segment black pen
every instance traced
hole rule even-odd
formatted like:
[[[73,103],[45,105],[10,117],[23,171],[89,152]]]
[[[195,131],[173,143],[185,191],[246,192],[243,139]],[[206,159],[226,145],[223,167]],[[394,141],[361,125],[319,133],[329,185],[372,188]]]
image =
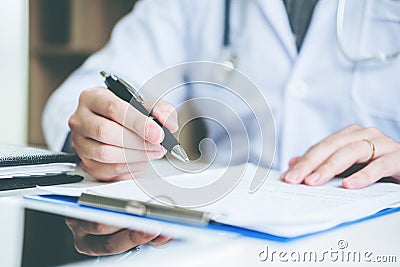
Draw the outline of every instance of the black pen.
[[[143,106],[144,101],[137,91],[130,85],[126,82],[120,78],[114,75],[110,75],[103,71],[99,72],[105,79],[105,83],[110,90],[116,95],[123,100],[131,104],[132,106],[143,114],[153,119],[157,124],[161,126],[165,134],[164,139],[161,144],[164,148],[168,150],[173,156],[180,160],[184,162],[188,162],[190,161],[185,151],[176,139],[167,128],[162,125],[157,119],[153,117],[149,111]]]

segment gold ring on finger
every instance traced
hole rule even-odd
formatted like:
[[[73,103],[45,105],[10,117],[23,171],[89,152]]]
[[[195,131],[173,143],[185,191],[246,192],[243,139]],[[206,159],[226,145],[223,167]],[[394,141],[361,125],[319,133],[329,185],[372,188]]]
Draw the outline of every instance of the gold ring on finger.
[[[367,139],[366,139],[361,140],[365,142],[370,146],[371,150],[371,155],[367,161],[368,162],[372,161],[375,155],[375,146],[373,142],[371,140]]]

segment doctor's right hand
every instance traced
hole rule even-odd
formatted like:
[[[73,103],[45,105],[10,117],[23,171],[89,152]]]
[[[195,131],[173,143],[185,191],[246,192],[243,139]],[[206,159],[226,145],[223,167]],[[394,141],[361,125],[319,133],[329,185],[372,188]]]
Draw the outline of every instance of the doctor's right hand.
[[[66,218],[65,221],[67,226],[71,231],[73,235],[75,248],[80,253],[92,256],[102,256],[119,254],[141,245],[147,244],[158,248],[162,248],[169,244],[173,241],[173,237],[162,234],[160,231],[154,231],[152,232],[146,231],[145,226],[141,230],[131,229],[122,229],[118,227],[72,218]]]
[[[100,87],[84,90],[80,95],[78,107],[70,118],[68,123],[72,133],[72,148],[81,159],[81,166],[83,170],[96,179],[105,181],[129,179],[140,174],[145,168],[149,160],[162,158],[167,152],[160,144],[164,138],[164,133],[161,127],[151,119],[141,113],[126,102],[120,99],[108,89]],[[156,100],[145,100],[145,107],[164,125],[172,132],[176,132],[178,128],[176,111],[172,105],[159,99],[155,105]]]

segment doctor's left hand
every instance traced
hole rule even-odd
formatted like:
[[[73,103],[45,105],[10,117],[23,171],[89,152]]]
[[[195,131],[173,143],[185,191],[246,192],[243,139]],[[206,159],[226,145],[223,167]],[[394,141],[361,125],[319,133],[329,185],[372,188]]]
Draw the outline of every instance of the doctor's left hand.
[[[341,173],[356,163],[366,163],[365,167],[346,178],[342,182],[343,188],[356,189],[365,187],[384,177],[392,177],[400,181],[400,144],[398,143],[375,128],[364,128],[358,125],[351,125],[336,133],[324,139],[320,142],[312,147],[302,156],[293,158],[289,163],[289,168],[281,177],[283,181],[294,184],[298,184],[303,182],[308,185],[316,186],[324,184],[336,175]]]

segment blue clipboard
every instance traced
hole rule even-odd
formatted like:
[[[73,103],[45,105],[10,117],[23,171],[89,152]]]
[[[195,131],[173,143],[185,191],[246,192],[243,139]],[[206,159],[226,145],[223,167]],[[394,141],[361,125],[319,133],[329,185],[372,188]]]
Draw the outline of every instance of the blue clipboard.
[[[212,230],[230,232],[253,238],[261,239],[280,242],[286,242],[298,239],[341,228],[346,226],[375,218],[400,211],[400,207],[392,208],[387,208],[367,217],[348,222],[343,223],[328,229],[294,237],[283,237],[237,226],[220,223],[216,221],[210,221],[209,225],[202,226],[198,226],[177,221],[166,220],[147,216],[141,216],[113,210],[77,204],[79,197],[66,196],[60,195],[51,195],[44,195],[24,196],[25,199],[47,202],[62,205],[77,207],[84,209],[89,209],[100,210],[110,212],[118,213],[130,216],[140,217],[155,221],[172,223],[192,227],[203,228]]]

